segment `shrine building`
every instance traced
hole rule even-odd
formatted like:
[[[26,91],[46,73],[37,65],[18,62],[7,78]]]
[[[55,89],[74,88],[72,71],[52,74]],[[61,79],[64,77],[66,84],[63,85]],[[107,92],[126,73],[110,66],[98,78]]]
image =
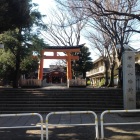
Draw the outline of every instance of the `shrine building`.
[[[51,84],[49,83],[56,84],[66,83],[67,82],[66,78],[67,80],[66,73],[66,69],[63,67],[59,65],[50,65],[50,67],[48,68],[43,68],[43,81],[47,81],[45,82],[47,83]]]

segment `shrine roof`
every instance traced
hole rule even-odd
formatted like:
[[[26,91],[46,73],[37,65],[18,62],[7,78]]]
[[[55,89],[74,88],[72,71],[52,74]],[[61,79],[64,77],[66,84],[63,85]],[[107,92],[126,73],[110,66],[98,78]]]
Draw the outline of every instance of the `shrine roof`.
[[[80,44],[82,45],[72,46],[49,46],[45,49],[77,49],[81,48],[86,44]]]

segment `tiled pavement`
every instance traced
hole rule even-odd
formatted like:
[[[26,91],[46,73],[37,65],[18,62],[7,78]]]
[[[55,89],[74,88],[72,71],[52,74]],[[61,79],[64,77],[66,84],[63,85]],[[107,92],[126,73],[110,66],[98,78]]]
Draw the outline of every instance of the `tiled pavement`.
[[[69,126],[67,127],[62,125],[60,126],[50,126],[49,129],[49,140],[94,140],[95,138],[95,126]],[[107,126],[106,125],[104,135],[105,133],[105,139],[110,140],[140,140],[140,124],[138,125],[125,125]],[[21,129],[17,128],[19,129],[0,129],[0,140],[40,140],[40,129],[38,128],[30,129]],[[79,124],[89,123],[93,123],[94,121],[94,116],[93,118],[91,114],[72,114],[68,115],[54,115],[50,116],[49,123],[56,124],[74,124],[81,123]],[[31,116],[21,117],[18,116],[14,117],[6,117],[4,118],[0,117],[0,127],[4,127],[11,126],[9,127],[16,126],[20,126],[20,125],[24,126],[31,125],[31,126],[35,125],[39,125],[39,118],[36,116]],[[104,117],[104,122],[113,122],[117,123],[130,122],[140,122],[140,116],[133,116],[129,117],[123,116],[119,114],[106,114]],[[42,114],[44,121],[44,140],[45,138],[45,119],[46,115]],[[100,131],[100,123],[99,125],[99,134],[101,138]],[[99,119],[100,114],[97,114]]]

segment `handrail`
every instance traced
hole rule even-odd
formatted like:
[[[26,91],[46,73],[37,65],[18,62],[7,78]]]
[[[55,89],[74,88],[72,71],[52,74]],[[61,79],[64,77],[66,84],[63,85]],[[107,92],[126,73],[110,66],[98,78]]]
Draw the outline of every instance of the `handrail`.
[[[111,125],[127,125],[136,124],[140,124],[140,122],[136,122],[122,123],[104,123],[103,116],[107,113],[122,113],[126,112],[124,113],[133,112],[140,112],[140,110],[107,110],[103,112],[102,113],[100,117],[101,125],[101,139],[104,139],[104,127],[102,126]]]
[[[39,128],[37,127],[41,128],[41,140],[43,140],[43,117],[38,113],[21,113],[19,114],[0,114],[0,117],[9,117],[22,116],[34,116],[35,115],[39,117],[40,119],[41,126],[21,126],[7,127],[0,127],[0,129],[9,129],[22,128]]]
[[[88,125],[95,125],[96,137],[96,139],[99,139],[98,126],[98,119],[96,113],[92,111],[66,111],[62,112],[53,112],[49,113],[46,117],[46,140],[50,139],[48,137],[48,127],[49,125],[58,126],[62,124],[49,124],[49,120],[48,122],[50,116],[56,114],[54,115],[59,114],[90,114],[94,115],[95,119],[95,123],[89,123],[85,124],[87,123],[81,124],[63,124],[61,125],[70,126],[78,126],[85,125],[83,126]]]

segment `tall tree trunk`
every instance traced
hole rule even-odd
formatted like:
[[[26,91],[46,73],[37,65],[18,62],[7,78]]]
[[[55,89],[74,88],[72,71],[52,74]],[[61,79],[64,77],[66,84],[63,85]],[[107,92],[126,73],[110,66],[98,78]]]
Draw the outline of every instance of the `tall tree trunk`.
[[[13,84],[13,88],[18,88],[18,83],[20,76],[20,58],[19,51],[16,56],[16,67],[14,75]]]
[[[118,69],[118,88],[122,88],[123,86],[123,80],[122,69],[122,65],[120,65]]]
[[[110,77],[110,81],[108,87],[114,87],[114,70],[115,64],[113,63],[110,68],[111,72]]]
[[[109,68],[108,60],[104,60],[105,70],[105,86],[109,85],[108,84],[108,66]]]
[[[86,77],[86,73],[87,72],[83,71],[83,79],[87,78]]]
[[[118,87],[121,88],[123,87],[123,80],[122,67],[123,63],[122,65],[122,56],[124,51],[123,42],[121,42],[121,47],[120,52],[118,56],[118,60],[120,61],[120,65],[118,69]]]

